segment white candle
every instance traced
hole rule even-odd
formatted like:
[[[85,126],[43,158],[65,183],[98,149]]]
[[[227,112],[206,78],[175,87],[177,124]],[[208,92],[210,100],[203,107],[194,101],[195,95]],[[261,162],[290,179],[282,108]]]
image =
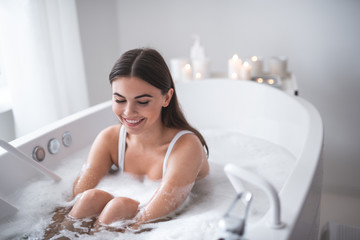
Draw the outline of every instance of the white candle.
[[[254,56],[250,58],[251,71],[251,75],[254,76],[262,76],[263,74],[263,62],[262,58],[256,57],[258,56]]]
[[[202,79],[210,77],[209,76],[209,60],[196,60],[192,61],[192,68],[193,78],[199,80],[197,79]]]
[[[192,69],[190,64],[188,62],[182,69],[182,78],[181,76],[182,81],[188,81],[192,79]]]
[[[286,77],[287,73],[287,61],[286,57],[280,56],[278,57],[273,57],[269,59],[269,73],[272,74],[277,75],[281,77]]]
[[[242,66],[240,73],[240,79],[243,80],[250,80],[251,78],[251,68],[250,64],[246,61],[245,61]]]
[[[189,61],[186,59],[175,58],[170,60],[170,68],[173,80],[177,82],[178,81],[182,81],[184,76],[183,70],[184,72],[184,68],[188,63],[189,65]]]
[[[234,54],[232,58],[228,60],[228,77],[231,79],[239,79],[240,75],[240,73],[242,65],[242,61],[238,56],[237,54]]]

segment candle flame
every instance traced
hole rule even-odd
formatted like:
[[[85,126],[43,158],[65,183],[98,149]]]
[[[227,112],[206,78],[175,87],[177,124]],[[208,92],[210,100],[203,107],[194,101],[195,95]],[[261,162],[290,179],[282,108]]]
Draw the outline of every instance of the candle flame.
[[[239,58],[237,54],[234,54],[232,58],[234,61],[237,61]]]
[[[272,79],[268,79],[267,83],[268,81],[268,84],[272,85],[276,82]]]
[[[201,73],[197,72],[195,76],[196,79],[201,79],[202,76]]]
[[[186,69],[184,70],[190,70],[191,69],[191,65],[190,64],[186,64],[184,68]]]
[[[246,67],[250,66],[248,62],[246,60],[243,64],[245,68]]]
[[[257,81],[259,83],[263,83],[263,78],[257,78],[256,82]]]
[[[259,59],[258,58],[257,56],[253,56],[252,58],[251,56],[251,61],[255,62]]]

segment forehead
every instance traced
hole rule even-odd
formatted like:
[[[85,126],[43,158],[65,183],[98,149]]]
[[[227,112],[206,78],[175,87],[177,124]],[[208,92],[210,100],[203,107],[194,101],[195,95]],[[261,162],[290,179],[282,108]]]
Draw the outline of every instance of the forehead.
[[[142,94],[158,95],[161,94],[161,91],[147,82],[137,77],[120,77],[113,81],[112,84],[113,93],[117,92],[118,93],[124,96],[136,96]]]

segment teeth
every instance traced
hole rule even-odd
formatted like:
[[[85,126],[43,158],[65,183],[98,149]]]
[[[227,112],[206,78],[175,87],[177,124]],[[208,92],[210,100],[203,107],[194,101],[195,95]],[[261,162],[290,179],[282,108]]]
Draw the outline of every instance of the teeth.
[[[129,119],[125,120],[129,123],[134,124],[139,123],[141,120],[142,119],[138,120],[127,120]]]

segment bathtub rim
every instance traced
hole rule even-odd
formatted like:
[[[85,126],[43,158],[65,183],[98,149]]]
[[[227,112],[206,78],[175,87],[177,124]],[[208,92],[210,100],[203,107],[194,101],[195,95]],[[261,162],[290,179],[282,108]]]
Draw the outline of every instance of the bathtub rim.
[[[323,136],[324,132],[323,122],[317,109],[308,101],[300,97],[296,97],[300,103],[306,108],[309,113],[310,118],[310,127],[307,139],[305,150],[297,160],[295,167],[279,193],[281,209],[281,220],[286,226],[281,229],[272,229],[267,220],[272,216],[269,211],[257,222],[250,226],[252,232],[247,232],[246,236],[250,238],[261,239],[261,235],[267,234],[270,239],[304,239],[304,230],[309,238],[311,235],[316,240],[320,228],[319,221],[322,181],[322,169],[323,161],[322,157],[324,140]],[[314,179],[320,176],[320,186],[314,186]],[[301,169],[310,169],[312,170],[304,173]],[[303,183],[298,188],[297,180]],[[261,228],[261,232],[255,230]],[[314,159],[317,161],[312,161],[308,159]],[[260,228],[264,225],[268,227]],[[315,202],[315,205],[310,205]],[[305,228],[304,224],[308,225]]]

